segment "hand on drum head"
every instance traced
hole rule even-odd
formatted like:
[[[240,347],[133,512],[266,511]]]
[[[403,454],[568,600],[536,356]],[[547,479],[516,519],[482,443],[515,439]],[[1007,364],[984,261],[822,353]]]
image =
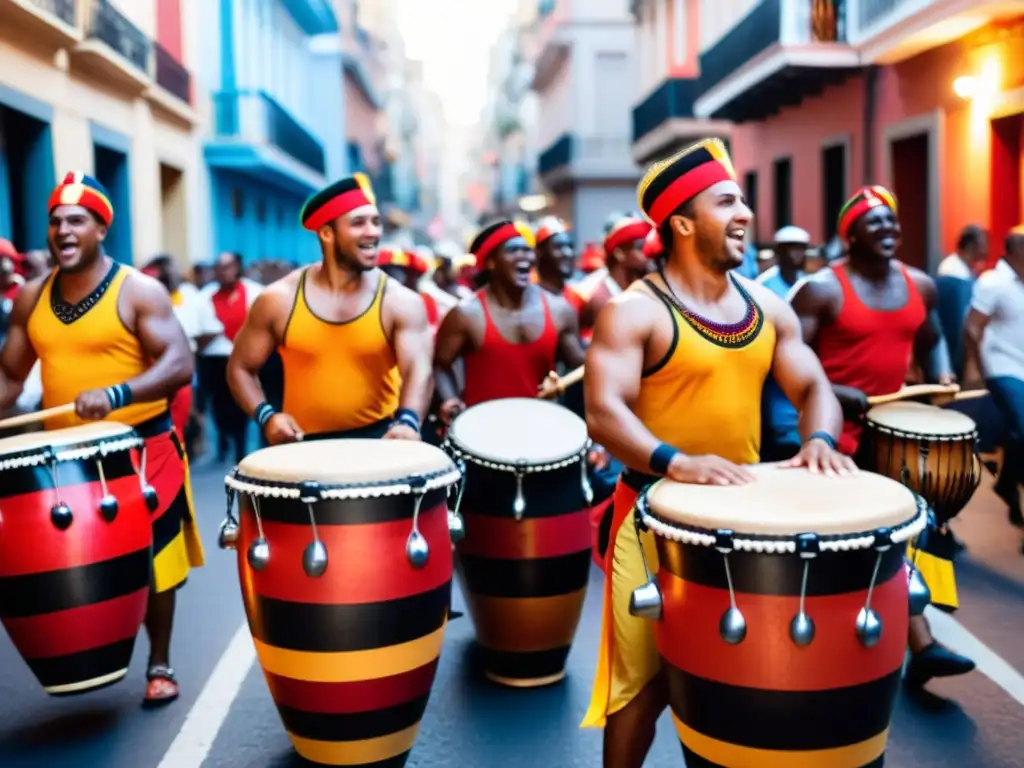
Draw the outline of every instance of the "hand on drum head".
[[[458,398],[451,398],[441,403],[438,410],[438,418],[446,425],[450,425],[454,418],[467,408],[464,403]]]
[[[680,483],[722,485],[738,485],[753,482],[756,478],[750,471],[723,458],[714,455],[690,456],[680,453],[673,458],[666,474],[667,478]]]
[[[75,402],[75,412],[78,417],[84,420],[101,420],[111,413],[112,409],[111,401],[105,389],[95,389],[80,393]]]
[[[276,413],[267,421],[264,431],[268,442],[273,445],[297,442],[303,440],[303,432],[292,416],[286,413]]]
[[[394,422],[383,436],[383,439],[418,441],[422,439],[420,433],[408,425],[401,422]]]
[[[851,458],[835,450],[822,439],[811,439],[805,443],[798,454],[794,457],[779,464],[780,469],[805,467],[815,474],[824,474],[828,476],[836,476],[853,474],[859,471]]]

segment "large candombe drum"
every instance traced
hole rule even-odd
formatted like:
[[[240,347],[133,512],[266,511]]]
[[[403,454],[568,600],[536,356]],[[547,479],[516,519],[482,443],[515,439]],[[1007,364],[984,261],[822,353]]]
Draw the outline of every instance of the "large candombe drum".
[[[433,682],[448,615],[453,565],[446,496],[462,475],[444,451],[420,442],[381,440],[326,440],[271,447],[250,454],[226,479],[229,513],[221,531],[221,547],[236,547],[243,600],[259,660],[282,721],[296,751],[310,762],[328,765],[403,766],[413,746]],[[236,522],[231,512],[235,493],[239,499],[240,519]]]
[[[657,580],[635,590],[630,608],[634,614],[657,618],[659,591],[661,608],[654,635],[669,683],[672,713],[688,766],[806,766],[816,768],[862,768],[884,759],[890,718],[901,675],[909,623],[908,571],[904,558],[904,543],[923,529],[928,511],[925,503],[897,482],[866,472],[839,478],[764,466],[754,468],[758,481],[745,486],[709,487],[658,481],[639,497],[637,507],[638,532],[649,528],[655,534],[659,563]]]
[[[54,695],[81,694],[118,682],[125,676],[147,605],[152,561],[152,527],[133,453],[144,443],[132,428],[109,421],[58,430],[24,434],[0,440],[0,619],[19,652],[47,693]]]
[[[518,688],[553,684],[565,676],[565,663],[582,611],[589,574],[592,538],[588,509],[594,498],[587,476],[586,453],[590,444],[584,421],[563,406],[540,400],[515,398],[486,402],[469,408],[454,420],[444,447],[465,464],[465,485],[460,507],[465,521],[465,538],[457,544],[458,573],[482,650],[485,675],[496,682]]]
[[[897,402],[874,407],[867,413],[864,432],[865,452],[872,470],[902,483],[921,495],[932,508],[940,524],[947,522],[961,512],[978,488],[982,475],[982,464],[977,452],[978,440],[977,424],[968,416],[957,411],[914,402]]]

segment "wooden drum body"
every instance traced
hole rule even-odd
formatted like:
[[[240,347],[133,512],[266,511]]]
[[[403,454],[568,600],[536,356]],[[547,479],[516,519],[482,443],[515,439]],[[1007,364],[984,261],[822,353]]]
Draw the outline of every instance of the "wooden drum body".
[[[923,497],[932,508],[940,525],[947,522],[961,512],[978,488],[982,475],[982,464],[977,452],[978,438],[977,426],[971,418],[961,412],[913,402],[897,402],[874,407],[867,414],[864,434],[867,468],[902,483]]]
[[[909,624],[908,579],[903,544],[924,527],[928,508],[897,482],[870,473],[833,479],[804,471],[758,467],[758,480],[749,486],[707,487],[659,481],[638,498],[637,515],[640,530],[650,529],[656,537],[659,562],[657,585],[663,607],[654,632],[669,684],[672,712],[688,766],[855,768],[882,765],[892,709],[899,686]]]
[[[465,465],[465,484],[460,506],[465,522],[465,538],[457,544],[458,574],[484,655],[484,673],[494,682],[515,687],[532,687],[555,683],[565,676],[565,663],[582,611],[589,576],[592,541],[588,510],[593,498],[586,472],[586,452],[589,445],[585,423],[569,410],[550,402],[528,399],[507,399],[478,404],[454,419],[445,448]]]
[[[230,511],[221,533],[221,546],[237,548],[242,596],[260,664],[284,726],[298,754],[312,762],[326,765],[403,767],[416,738],[432,685],[447,623],[453,566],[446,497],[461,476],[456,466],[442,450],[419,442],[372,440],[327,440],[266,448],[250,455],[226,478]],[[231,517],[232,495],[238,493],[240,520]]]
[[[108,421],[67,429],[23,434],[0,441],[0,619],[17,649],[47,693],[58,696],[85,693],[114,683],[125,677],[147,606],[152,562],[152,528],[133,454],[144,442],[130,427]]]

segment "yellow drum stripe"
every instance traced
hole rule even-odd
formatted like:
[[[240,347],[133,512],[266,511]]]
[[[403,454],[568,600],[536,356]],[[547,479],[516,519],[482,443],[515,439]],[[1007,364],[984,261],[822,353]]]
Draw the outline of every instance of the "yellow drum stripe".
[[[308,739],[288,734],[295,749],[303,758],[312,762],[326,765],[353,766],[372,764],[398,756],[411,749],[416,739],[419,728],[418,723],[401,731],[381,737],[354,741],[324,741]]]
[[[311,682],[338,683],[377,679],[401,674],[428,664],[439,656],[443,641],[446,623],[432,633],[408,642],[369,650],[346,652],[316,652],[287,650],[265,644],[253,637],[259,661],[265,672],[289,678]]]
[[[708,761],[732,768],[861,768],[879,758],[885,750],[889,729],[871,738],[856,744],[830,749],[803,751],[766,750],[729,744],[701,734],[682,723],[673,712],[673,720],[680,739],[691,750]]]

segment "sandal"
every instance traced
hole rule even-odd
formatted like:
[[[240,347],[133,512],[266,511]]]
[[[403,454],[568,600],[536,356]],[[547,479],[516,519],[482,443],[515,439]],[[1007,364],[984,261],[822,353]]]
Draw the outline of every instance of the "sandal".
[[[161,706],[172,702],[178,698],[180,693],[173,669],[166,665],[156,664],[150,666],[147,672],[147,686],[143,704],[149,707]]]

